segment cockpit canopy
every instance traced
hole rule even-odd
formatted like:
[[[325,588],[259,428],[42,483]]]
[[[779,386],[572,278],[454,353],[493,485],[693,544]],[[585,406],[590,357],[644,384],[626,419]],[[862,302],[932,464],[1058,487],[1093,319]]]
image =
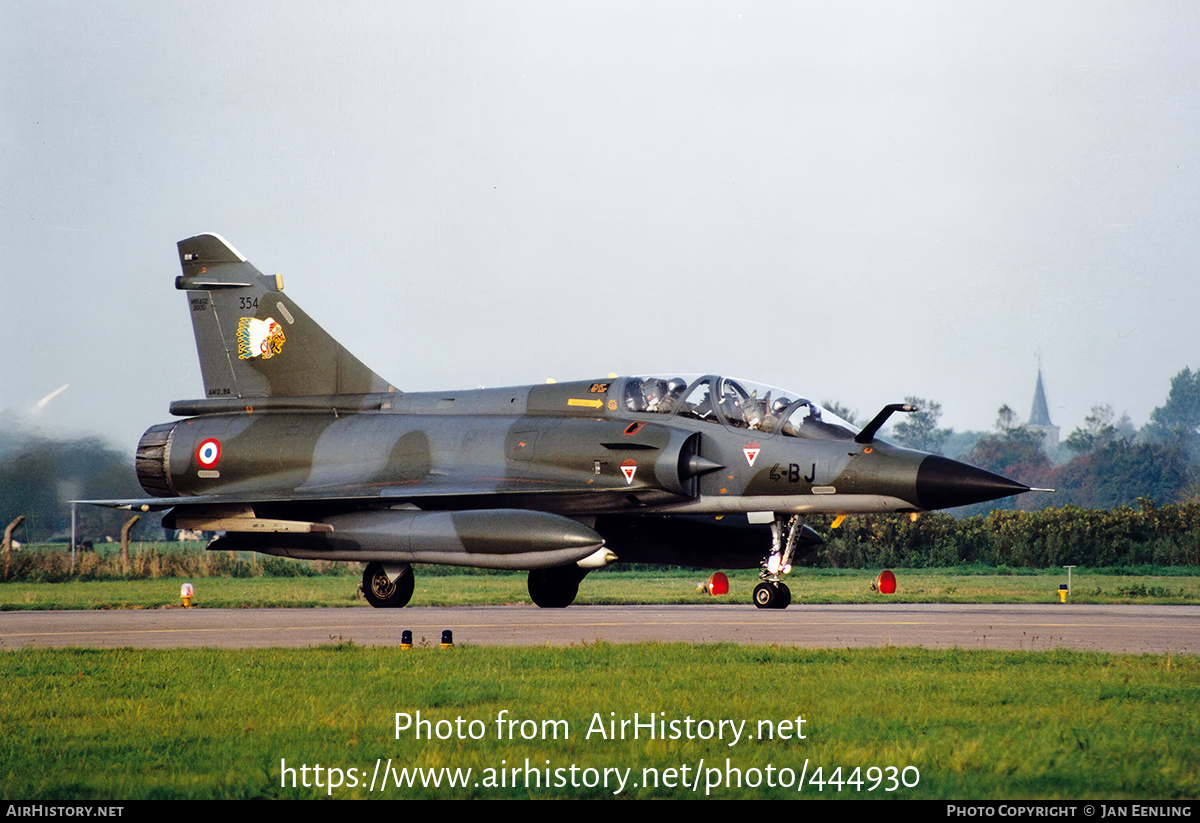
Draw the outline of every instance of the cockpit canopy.
[[[770,434],[831,440],[852,440],[859,430],[822,406],[791,392],[753,382],[714,375],[674,377],[652,376],[628,377],[623,390],[624,409],[629,413],[674,416]]]

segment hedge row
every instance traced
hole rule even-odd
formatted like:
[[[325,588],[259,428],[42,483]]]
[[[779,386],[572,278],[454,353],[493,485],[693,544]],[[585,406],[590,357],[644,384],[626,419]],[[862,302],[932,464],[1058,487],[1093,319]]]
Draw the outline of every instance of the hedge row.
[[[0,581],[48,582],[52,583],[70,580],[86,580],[157,579],[171,577],[306,577],[345,573],[345,563],[307,562],[268,556],[242,556],[227,552],[211,552],[177,549],[178,544],[154,545],[132,549],[127,569],[118,552],[97,552],[85,551],[78,553],[73,567],[70,551],[57,548],[50,550],[33,547],[11,554],[7,563],[0,559]]]
[[[941,567],[968,564],[1036,568],[1076,565],[1095,568],[1118,566],[1200,566],[1200,502],[1157,506],[1143,499],[1138,510],[1124,505],[1113,509],[1085,509],[1071,506],[1030,511],[996,510],[987,515],[957,519],[945,514],[923,514],[914,518],[891,515],[870,515],[847,518],[837,529],[827,528],[830,518],[814,518],[809,522],[827,538],[814,560],[815,565],[849,568],[898,567]]]

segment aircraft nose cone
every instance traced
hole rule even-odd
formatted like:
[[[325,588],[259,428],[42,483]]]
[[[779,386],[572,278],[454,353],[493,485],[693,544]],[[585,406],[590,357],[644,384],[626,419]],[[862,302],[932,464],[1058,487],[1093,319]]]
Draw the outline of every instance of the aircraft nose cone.
[[[936,455],[930,455],[923,460],[917,469],[916,492],[921,507],[928,510],[948,508],[992,500],[1029,491],[1028,486],[982,469]]]

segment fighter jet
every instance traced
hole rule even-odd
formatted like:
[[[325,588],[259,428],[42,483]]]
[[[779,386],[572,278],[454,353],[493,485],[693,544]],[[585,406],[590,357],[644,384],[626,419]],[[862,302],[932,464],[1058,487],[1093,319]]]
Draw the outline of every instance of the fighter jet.
[[[182,272],[174,286],[187,295],[206,396],[172,403],[169,411],[181,419],[147,429],[136,450],[136,472],[148,499],[92,501],[140,511],[166,510],[165,527],[220,532],[211,550],[246,550],[292,558],[364,562],[362,591],[374,607],[403,607],[414,593],[414,563],[528,571],[529,596],[540,608],[568,607],[588,571],[618,561],[714,568],[759,568],[753,603],[760,608],[786,608],[792,596],[782,577],[822,542],[804,515],[927,511],[991,500],[1030,490],[1020,483],[944,457],[899,448],[875,438],[890,415],[913,407],[889,404],[861,430],[799,393],[720,375],[644,375],[463,391],[404,392],[363,365],[285,295],[280,275],[264,275],[219,235],[202,234],[177,243]]]

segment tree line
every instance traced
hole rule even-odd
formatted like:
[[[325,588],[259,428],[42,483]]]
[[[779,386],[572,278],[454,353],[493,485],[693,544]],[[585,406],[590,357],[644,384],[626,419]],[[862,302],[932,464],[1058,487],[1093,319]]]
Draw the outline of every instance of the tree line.
[[[1135,505],[1140,498],[1166,503],[1200,499],[1200,372],[1186,368],[1173,377],[1166,401],[1152,412],[1149,422],[1137,431],[1126,414],[1118,419],[1111,405],[1094,406],[1083,424],[1066,437],[1058,455],[1052,456],[1046,447],[1044,432],[1025,426],[1008,404],[1000,407],[993,431],[970,438],[966,449],[956,453],[947,453],[947,445],[956,438],[952,429],[938,427],[942,407],[937,402],[911,396],[905,400],[920,409],[893,427],[888,438],[897,445],[950,456],[1035,487],[1056,489],[1054,494],[1029,494],[964,509],[964,514],[983,514],[998,507],[1028,509],[1071,506],[1102,509]]]
[[[23,542],[69,541],[71,532],[72,500],[146,496],[137,481],[130,456],[111,448],[98,437],[57,438],[30,431],[0,417],[0,507],[1,529],[19,515],[26,517],[14,536]],[[77,509],[76,530],[81,539],[102,539],[105,535],[117,536],[131,513],[81,504]],[[136,528],[136,534],[159,536],[158,517],[146,517]]]

